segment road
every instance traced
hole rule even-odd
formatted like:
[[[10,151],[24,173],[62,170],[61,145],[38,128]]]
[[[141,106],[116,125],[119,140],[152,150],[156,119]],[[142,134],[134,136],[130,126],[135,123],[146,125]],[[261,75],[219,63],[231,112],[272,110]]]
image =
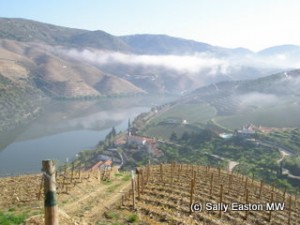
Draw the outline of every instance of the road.
[[[272,147],[277,149],[280,153],[281,154],[281,158],[276,162],[280,164],[283,161],[286,156],[290,156],[294,154],[287,149],[283,148],[283,147],[276,144],[273,144],[269,142],[259,140],[257,143],[268,147]],[[282,168],[282,173],[283,175],[287,175],[289,178],[296,179],[300,180],[300,176],[296,176],[292,174],[291,174],[289,170],[285,168]]]

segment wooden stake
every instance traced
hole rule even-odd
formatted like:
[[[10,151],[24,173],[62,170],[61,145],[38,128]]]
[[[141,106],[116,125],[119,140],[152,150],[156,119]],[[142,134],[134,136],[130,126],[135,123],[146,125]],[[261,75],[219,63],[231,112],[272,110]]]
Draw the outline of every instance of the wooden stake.
[[[272,210],[270,210],[269,213],[268,222],[271,222]],[[272,205],[273,201],[273,192],[271,192],[271,200],[270,202]]]
[[[232,181],[232,174],[233,173],[229,174],[229,178],[228,191],[228,195],[230,192]]]
[[[79,182],[81,182],[81,165],[80,163],[79,172]]]
[[[44,203],[45,213],[45,225],[58,225],[58,209],[56,199],[56,187],[55,170],[55,166],[53,161],[51,160],[43,160],[42,163],[44,173],[45,171],[44,184],[44,193],[45,199]]]
[[[160,164],[160,176],[162,182],[163,180],[163,166],[164,165]]]
[[[138,174],[137,172],[137,186],[138,196],[138,200],[140,200],[140,174],[139,170],[137,170]]]
[[[290,194],[289,199],[289,206],[288,221],[288,225],[292,224],[291,223],[291,218],[292,204],[292,198]]]
[[[74,162],[72,162],[72,166],[71,175],[71,184],[73,182],[74,170]]]
[[[126,196],[122,195],[122,206],[124,206],[125,198],[125,197]]]
[[[213,179],[214,175],[212,172],[210,182],[210,198],[212,194],[213,183]]]
[[[223,186],[221,183],[220,188],[220,204],[222,204],[223,192]],[[220,219],[222,215],[222,211],[220,208],[219,213],[219,217]]]
[[[134,176],[134,172],[132,169],[131,173],[131,177],[132,191],[132,198],[133,210],[137,209],[136,208],[135,203],[135,183]]]
[[[193,174],[193,190],[194,192],[192,193],[195,193],[196,177],[196,171],[194,171]]]
[[[174,164],[172,162],[171,167],[171,172],[170,170],[171,174],[171,185],[170,185],[172,189],[173,181],[173,174],[174,170],[173,172],[174,168]]]
[[[263,180],[261,180],[260,183],[259,197],[260,200],[261,196],[263,189]]]
[[[98,170],[98,181],[101,182],[101,172],[99,167]]]
[[[194,181],[195,180],[191,179],[191,183],[190,198],[190,207],[193,203],[193,200],[194,186],[193,187],[194,183]],[[192,213],[191,206],[190,208],[190,215]]]
[[[246,191],[248,188],[248,177],[246,177],[246,179],[244,189],[244,195],[246,195]]]
[[[40,188],[37,196],[38,200],[40,200],[42,192],[42,190],[44,183],[44,176],[42,176],[40,186]]]
[[[249,193],[248,189],[245,190],[246,194],[245,192],[246,196],[245,202],[247,206],[248,202],[249,203],[248,197],[249,199]],[[243,219],[247,220],[248,216],[248,212],[250,211],[246,210],[245,211],[245,218]]]
[[[141,171],[141,193],[143,193],[144,187],[144,180],[143,169],[141,169],[140,173]]]

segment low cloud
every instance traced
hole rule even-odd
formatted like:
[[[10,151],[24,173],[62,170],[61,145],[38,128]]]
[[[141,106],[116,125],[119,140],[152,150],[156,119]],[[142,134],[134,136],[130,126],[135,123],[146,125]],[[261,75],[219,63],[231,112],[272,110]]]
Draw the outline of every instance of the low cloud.
[[[272,105],[277,103],[279,99],[278,97],[272,94],[268,94],[256,92],[253,92],[248,94],[242,95],[238,97],[241,104],[241,105],[245,105],[250,106],[248,105],[253,105],[257,106],[262,105],[266,106],[267,105]]]
[[[68,56],[79,60],[83,60],[100,65],[111,64],[123,64],[128,65],[147,66],[164,67],[164,68],[184,73],[198,73],[204,71],[208,71],[209,75],[222,74],[228,74],[229,65],[228,60],[214,57],[206,53],[179,56],[177,55],[143,55],[129,54],[117,52],[99,51],[92,51],[87,49],[80,51],[76,49],[72,49],[70,50],[61,50],[60,52]]]
[[[255,68],[261,71],[267,71],[300,68],[300,60],[285,54],[279,54],[271,56],[262,56],[251,54],[237,57],[235,56],[217,56],[210,53],[197,53],[190,55],[141,55],[117,52],[88,49],[78,50],[80,49],[74,49],[56,48],[55,53],[78,60],[102,66],[113,64],[119,64],[135,66],[154,67],[160,67],[182,73],[187,74],[192,77],[202,73],[208,76],[225,75],[230,77],[233,73],[236,74],[243,68]],[[253,74],[254,78],[257,74]]]

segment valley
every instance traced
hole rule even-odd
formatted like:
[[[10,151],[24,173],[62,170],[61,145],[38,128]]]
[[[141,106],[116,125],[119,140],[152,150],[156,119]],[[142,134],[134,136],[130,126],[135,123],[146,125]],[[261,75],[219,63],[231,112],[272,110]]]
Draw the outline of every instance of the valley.
[[[44,223],[43,208],[43,183],[47,177],[40,173],[42,160],[49,158],[55,160],[60,218],[63,224],[189,224],[259,224],[299,224],[300,164],[300,71],[297,63],[300,58],[300,47],[295,45],[274,46],[257,52],[244,48],[226,48],[191,40],[158,34],[113,35],[101,30],[90,30],[70,28],[24,19],[0,18],[0,223],[12,224],[14,220],[27,225]],[[271,210],[209,210],[201,213],[191,212],[191,205],[210,201],[214,205],[236,202],[242,205],[251,203],[265,205],[274,201],[283,202],[287,208],[276,213]]]

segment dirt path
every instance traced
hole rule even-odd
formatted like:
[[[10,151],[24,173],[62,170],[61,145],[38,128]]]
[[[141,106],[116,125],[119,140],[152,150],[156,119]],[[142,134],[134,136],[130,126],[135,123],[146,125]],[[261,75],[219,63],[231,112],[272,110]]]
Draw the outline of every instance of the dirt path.
[[[123,193],[130,188],[130,182],[122,180],[122,177],[116,177],[109,183],[105,182],[93,181],[88,184],[83,184],[75,189],[70,194],[69,198],[64,199],[63,197],[61,200],[62,204],[63,205],[59,206],[60,211],[60,215],[66,218],[72,218],[73,224],[88,225],[92,224],[96,224],[96,222],[100,221],[103,216],[104,211],[108,209],[119,200],[120,200]]]
[[[230,172],[232,172],[234,168],[238,165],[239,165],[239,163],[235,161],[231,161],[230,159],[228,166],[229,173]]]
[[[95,204],[94,207],[87,211],[86,212],[84,215],[84,221],[88,224],[95,224],[100,221],[101,217],[103,217],[103,215],[104,211],[109,210],[111,207],[113,205],[120,201],[124,192],[130,188],[130,182],[121,186],[121,187],[117,192],[109,193],[97,200],[99,204]]]
[[[97,174],[91,174],[88,179],[87,173],[82,175],[84,178],[81,183],[76,183],[76,185],[71,184],[68,193],[58,193],[57,198],[59,217],[59,223],[65,225],[93,225],[101,223],[103,219],[103,214],[116,204],[120,204],[121,202],[122,195],[130,189],[131,185],[130,178],[130,174],[126,172],[121,173],[111,174],[111,181],[99,181]],[[38,202],[41,203],[39,214],[28,218],[24,225],[44,225],[44,216],[42,204],[43,199]]]
[[[216,158],[224,161],[228,161],[228,171],[231,172],[232,172],[232,171],[235,167],[235,166],[239,165],[239,162],[234,161],[226,158],[224,158],[220,156],[219,155],[206,153],[206,154]]]

